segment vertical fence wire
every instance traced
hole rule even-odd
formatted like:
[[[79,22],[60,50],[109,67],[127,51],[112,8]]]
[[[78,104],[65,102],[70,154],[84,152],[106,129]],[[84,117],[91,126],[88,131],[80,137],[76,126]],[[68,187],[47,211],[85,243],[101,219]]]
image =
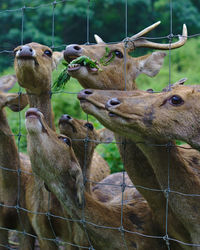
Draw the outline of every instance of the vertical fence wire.
[[[128,250],[127,241],[126,243],[123,221],[124,213],[123,215],[124,203],[124,192],[126,188],[125,177],[125,169],[124,167],[126,163],[126,159],[125,154],[126,156],[126,140],[124,140],[123,143],[123,150],[124,158],[123,171],[121,189],[122,193],[121,198],[121,221],[120,230],[124,245],[124,248],[127,250]],[[124,56],[125,54],[124,61],[124,81],[125,87],[124,91],[126,91],[127,83],[127,60],[126,56],[127,50],[126,45],[125,43],[124,50]],[[125,37],[129,36],[128,35],[128,4],[127,0],[125,0],[124,9],[125,7],[125,13],[124,11],[125,17],[124,21],[125,25]]]
[[[82,194],[83,202],[82,211],[81,222],[83,226],[84,232],[86,236],[88,244],[90,249],[94,249],[88,232],[87,227],[85,216],[85,197],[86,187],[90,189],[90,183],[87,174],[87,167],[88,161],[87,157],[88,153],[88,143],[90,143],[89,137],[88,134],[89,128],[87,128],[87,132],[86,136],[84,140],[84,156],[83,175],[83,190]],[[87,1],[86,23],[86,45],[89,45],[90,24],[90,0]],[[89,117],[87,113],[86,115],[86,119],[88,123],[89,120]]]
[[[170,250],[170,243],[168,235],[168,221],[169,203],[170,185],[170,166],[171,168],[170,161],[171,145],[170,141],[167,146],[168,160],[168,162],[167,185],[165,193],[166,203],[166,207],[165,224],[165,234],[164,239],[166,243],[168,250]],[[173,29],[173,11],[172,0],[170,0],[169,4],[170,20],[170,27],[169,44],[169,92],[171,89],[171,48]]]
[[[165,233],[163,239],[165,240],[168,250],[170,250],[170,240],[176,241],[184,245],[200,247],[200,245],[196,244],[189,244],[179,241],[175,239],[171,239],[168,235],[168,223],[169,197],[170,192],[174,192],[170,188],[170,172],[171,162],[170,160],[171,146],[170,142],[167,146],[168,158],[168,165],[167,188],[163,192],[165,193],[166,201]],[[120,230],[121,234],[124,244],[124,248],[128,249],[127,243],[125,237],[125,232],[123,222],[124,192],[126,187],[125,178],[125,172],[123,168],[123,177],[121,187],[122,192],[121,205],[121,223],[120,228],[111,228],[114,230]],[[25,232],[23,223],[19,212],[25,208],[22,208],[20,203],[21,191],[21,170],[20,166],[17,166],[18,184],[18,188],[17,203],[15,207],[17,211],[21,226],[23,232],[18,232],[20,233],[30,235]],[[168,37],[170,46],[169,51],[169,90],[171,87],[172,78],[171,73],[171,46],[172,38],[174,37],[172,28],[173,26],[173,17],[172,19],[173,11],[172,0],[169,1],[170,8],[170,33]],[[58,2],[54,1],[53,3],[47,4],[32,8],[32,9],[36,9],[42,6],[52,5],[52,45],[51,43],[52,50],[55,46],[55,9],[57,4],[67,2],[65,1],[60,1]],[[86,247],[80,246],[81,248],[94,249],[91,241],[90,236],[87,230],[87,222],[89,225],[90,222],[86,221],[85,214],[84,205],[82,211],[82,219],[78,222],[82,223],[89,246],[88,248]],[[5,10],[9,12],[12,11],[21,11],[21,44],[24,45],[24,33],[25,15],[25,11],[27,7],[24,0],[24,5],[21,9],[11,10]],[[50,193],[49,192],[48,201],[48,210],[46,214],[48,218],[52,232],[54,236],[54,239],[45,239],[48,240],[52,240],[58,245],[60,245],[55,232],[51,220],[52,215],[50,210],[51,200]],[[87,133],[85,140],[85,149],[83,172],[84,179],[84,183],[89,181],[86,177],[87,159],[88,147],[88,143],[91,143]],[[88,0],[87,9],[87,17],[86,44],[90,45],[89,39],[90,31],[90,0]],[[125,86],[124,90],[126,91],[127,85],[127,70],[126,66],[127,60],[126,56],[127,52],[127,43],[124,43],[124,72]],[[125,0],[125,37],[128,38],[128,0]],[[21,136],[22,138],[21,127],[21,114],[19,111],[19,125],[18,138],[17,142],[18,152],[20,152]],[[124,149],[124,164],[126,160],[126,140],[123,143]],[[0,51],[0,53],[10,53],[10,51]],[[21,94],[21,87],[19,87],[19,98]],[[105,229],[110,227],[102,226],[98,227]],[[149,236],[141,235],[145,237],[153,238],[153,236]],[[13,249],[8,246],[3,246],[8,249]],[[85,189],[83,186],[83,197]],[[61,219],[68,221],[65,217]],[[68,241],[63,243],[70,244]],[[200,34],[196,34],[190,37],[192,37]],[[87,116],[87,122],[89,119],[87,114]],[[4,206],[1,203],[0,206]],[[98,225],[93,225],[97,227]],[[20,160],[20,154],[19,157]]]

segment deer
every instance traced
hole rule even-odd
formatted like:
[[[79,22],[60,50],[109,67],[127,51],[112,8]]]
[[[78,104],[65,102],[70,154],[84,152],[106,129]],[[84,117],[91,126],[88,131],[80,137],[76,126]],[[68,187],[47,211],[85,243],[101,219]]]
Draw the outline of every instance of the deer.
[[[60,117],[58,126],[59,128],[60,134],[66,135],[68,137],[72,139],[72,146],[83,172],[86,171],[85,176],[88,180],[85,187],[88,192],[90,192],[92,187],[93,186],[100,181],[110,174],[110,169],[107,163],[95,150],[97,145],[102,142],[108,143],[112,142],[114,136],[111,131],[104,128],[96,130],[91,122],[87,122],[87,121],[74,118],[67,114],[65,114]],[[85,143],[85,139],[89,140],[86,147]]]
[[[135,79],[142,73],[152,77],[159,73],[163,63],[164,58],[166,54],[163,52],[153,52],[152,54],[136,58],[129,56],[129,53],[140,47],[149,47],[157,49],[175,49],[183,45],[187,40],[187,30],[185,25],[183,25],[183,29],[182,36],[179,36],[179,41],[173,44],[162,44],[152,43],[141,37],[146,34],[161,23],[157,22],[127,40],[117,44],[106,44],[101,38],[96,35],[95,37],[97,44],[89,46],[73,44],[66,47],[64,53],[64,57],[67,62],[71,64],[68,68],[68,74],[77,79],[84,88],[88,88],[107,90],[133,90],[137,89]],[[165,196],[160,192],[153,193],[147,188],[151,188],[156,190],[161,189],[154,172],[147,158],[133,140],[118,134],[115,130],[115,140],[122,143],[117,144],[126,170],[131,180],[137,187],[141,194],[143,195],[154,212],[153,215],[160,225],[163,230],[163,234],[165,231],[165,225],[163,222],[163,216],[165,216]],[[100,69],[93,68],[83,65],[71,65],[73,59],[83,55],[88,56],[96,62]],[[101,59],[107,57],[108,63],[112,56],[114,57],[106,67],[100,63]],[[106,47],[111,52],[106,56]],[[173,223],[177,225],[178,229],[181,228],[180,223]],[[147,189],[143,189],[139,188],[145,184]],[[181,230],[180,239],[184,233]],[[175,230],[175,234],[177,237],[177,230]],[[102,98],[106,98],[103,94]],[[126,91],[127,96],[129,91]],[[144,170],[146,174],[144,176]]]
[[[156,180],[160,187],[158,190],[169,191],[169,195],[168,229],[169,237],[174,237],[170,240],[170,244],[173,239],[182,241],[182,249],[194,249],[191,247],[186,244],[199,244],[199,215],[197,211],[199,206],[197,194],[199,189],[200,179],[200,175],[198,162],[200,154],[193,148],[197,148],[191,141],[192,135],[195,141],[199,132],[192,130],[193,126],[192,123],[197,124],[198,118],[198,110],[194,108],[192,102],[197,102],[196,93],[198,94],[199,87],[183,86],[179,84],[175,84],[170,91],[166,91],[156,94],[151,93],[139,90],[124,92],[126,91],[108,91],[87,89],[80,92],[78,96],[81,102],[81,106],[84,111],[94,116],[106,127],[138,143],[138,146],[146,157],[154,172]],[[140,190],[150,206],[154,200],[159,202],[163,200],[156,198],[152,191],[152,196],[148,198],[146,194]],[[180,148],[176,146],[174,139],[182,140],[188,143],[193,147],[184,146]],[[144,172],[144,180],[148,181],[146,170],[143,163],[140,170]],[[156,210],[152,206],[152,210],[159,212],[164,216],[161,206],[159,204]],[[170,179],[168,180],[168,169],[169,165],[168,157],[170,157]],[[187,194],[194,193],[194,197],[187,197],[179,193]],[[187,115],[187,112],[191,112],[191,116]],[[186,125],[189,120],[191,126]],[[186,126],[181,126],[184,121]],[[170,183],[170,191],[168,185],[168,181]],[[184,118],[190,116],[188,120]],[[134,170],[137,168],[132,166]]]
[[[25,122],[27,131],[27,149],[30,156],[33,171],[37,175],[45,182],[48,187],[56,196],[62,205],[63,208],[73,219],[80,220],[80,226],[86,230],[90,241],[90,247],[97,249],[121,249],[125,248],[136,249],[168,249],[161,237],[142,237],[142,234],[147,235],[159,235],[159,231],[156,225],[153,221],[152,214],[147,202],[140,195],[137,199],[137,195],[129,203],[124,202],[123,213],[123,220],[121,217],[121,202],[111,203],[101,202],[91,196],[91,194],[83,191],[83,174],[72,147],[71,140],[66,137],[61,140],[59,135],[48,126],[42,113],[37,108],[30,108],[26,113],[26,118]],[[122,221],[125,235],[120,239],[121,234],[119,230]],[[98,228],[98,225],[105,225],[113,230]],[[84,219],[81,215],[84,208]],[[82,224],[82,218],[84,221]]]
[[[17,147],[12,132],[8,123],[5,111],[5,106],[15,112],[19,112],[27,106],[28,102],[26,96],[23,94],[20,95],[16,93],[8,93],[4,92],[11,88],[16,82],[16,78],[12,76],[7,75],[0,78],[0,249],[4,249],[9,247],[8,232],[9,229],[16,229],[22,232],[24,231],[28,234],[35,234],[28,219],[27,213],[20,208],[26,208],[25,203],[25,185],[27,178],[26,174],[27,172],[31,173],[30,162],[24,161],[23,154],[19,155]],[[20,249],[33,249],[34,245],[34,238],[29,235],[24,234],[19,234],[20,242]],[[14,207],[19,205],[18,209]],[[18,174],[18,169],[20,171]]]

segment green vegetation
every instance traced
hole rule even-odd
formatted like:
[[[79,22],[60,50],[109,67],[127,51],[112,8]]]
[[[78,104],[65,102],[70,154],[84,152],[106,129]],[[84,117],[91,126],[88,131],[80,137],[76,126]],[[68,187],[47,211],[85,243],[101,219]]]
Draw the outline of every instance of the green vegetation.
[[[11,51],[17,46],[22,43],[27,43],[33,41],[55,47],[59,47],[60,50],[64,49],[65,45],[74,43],[81,44],[87,42],[88,32],[90,42],[94,41],[93,34],[99,34],[107,42],[120,41],[125,38],[125,0],[102,0],[100,1],[90,0],[89,12],[88,10],[88,1],[84,0],[64,1],[60,1],[55,5],[53,5],[54,0],[37,0],[31,1],[23,0],[0,0],[0,12],[1,22],[0,51],[5,50]],[[129,36],[133,35],[146,27],[159,20],[162,22],[158,27],[149,34],[150,37],[159,37],[169,35],[170,19],[170,1],[162,0],[128,0],[127,32]],[[172,0],[173,14],[173,34],[180,34],[183,23],[186,23],[190,34],[194,34],[199,33],[200,27],[200,6],[199,1],[195,0],[179,1],[181,0]],[[4,53],[0,55],[0,72],[13,64],[9,54]],[[89,13],[89,25],[87,34],[87,14]],[[53,17],[54,12],[54,26],[52,23]]]

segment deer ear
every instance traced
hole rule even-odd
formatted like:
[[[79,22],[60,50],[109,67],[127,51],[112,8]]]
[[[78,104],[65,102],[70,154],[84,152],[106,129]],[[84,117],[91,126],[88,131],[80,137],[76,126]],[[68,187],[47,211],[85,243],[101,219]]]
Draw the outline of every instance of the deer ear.
[[[57,52],[53,52],[52,58],[53,62],[52,67],[53,70],[57,68],[57,66],[63,58],[63,52],[59,52],[55,51]]]
[[[99,141],[106,143],[110,143],[114,140],[114,136],[113,132],[107,129],[108,128],[105,128],[97,130],[98,138]]]
[[[154,52],[150,55],[146,56],[140,58],[139,61],[137,76],[142,73],[143,73],[151,77],[153,77],[158,74],[162,66],[164,61],[164,57],[166,56],[166,53],[162,52]]]
[[[71,166],[69,170],[69,173],[74,183],[75,191],[75,200],[77,204],[77,205],[80,209],[82,207],[84,203],[83,198],[83,176],[82,171],[77,161],[72,161],[71,164]]]
[[[12,88],[17,81],[17,79],[15,75],[8,75],[0,77],[0,90],[4,92],[6,92]]]
[[[11,94],[7,94],[6,101],[6,106],[10,108],[12,111],[17,112],[21,111],[22,110],[26,107],[28,103],[28,99],[26,94],[19,94],[21,95],[14,93],[9,93]]]

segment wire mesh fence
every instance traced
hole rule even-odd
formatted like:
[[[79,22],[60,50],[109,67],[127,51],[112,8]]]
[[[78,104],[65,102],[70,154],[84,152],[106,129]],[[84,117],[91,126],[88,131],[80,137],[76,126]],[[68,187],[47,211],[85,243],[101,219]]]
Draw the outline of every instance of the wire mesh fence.
[[[88,144],[92,142],[101,143],[108,143],[103,141],[91,140],[87,134],[86,138],[84,140],[85,144],[84,151],[85,158],[84,159],[83,169],[84,183],[90,182],[94,184],[113,186],[119,187],[121,190],[121,205],[120,220],[121,222],[119,227],[97,224],[92,221],[87,220],[85,216],[85,207],[82,208],[81,219],[74,218],[69,216],[65,216],[52,212],[51,205],[54,198],[51,192],[48,192],[47,206],[45,206],[46,211],[40,212],[33,210],[29,210],[23,203],[21,197],[23,194],[23,190],[22,175],[33,176],[32,172],[21,169],[19,161],[16,161],[16,168],[8,168],[4,165],[0,166],[0,170],[5,174],[5,172],[12,172],[17,176],[16,189],[17,190],[14,205],[9,205],[3,202],[0,202],[1,217],[4,217],[4,210],[7,209],[15,210],[20,225],[20,229],[16,229],[9,226],[5,223],[0,226],[0,233],[11,232],[38,240],[38,236],[33,232],[27,232],[25,223],[22,214],[27,213],[33,216],[45,216],[47,219],[51,237],[42,237],[43,240],[53,242],[58,247],[68,247],[70,246],[82,249],[94,249],[90,233],[88,230],[88,226],[92,226],[101,229],[113,230],[119,232],[119,234],[123,243],[124,249],[129,249],[126,239],[126,234],[131,234],[141,236],[141,241],[144,239],[154,239],[163,240],[166,244],[167,249],[174,249],[170,246],[175,242],[179,243],[183,249],[200,248],[200,244],[195,244],[170,237],[169,226],[169,210],[170,196],[175,195],[185,197],[195,197],[197,203],[199,200],[200,194],[185,193],[171,189],[170,176],[170,172],[173,167],[173,162],[171,162],[171,153],[174,147],[177,148],[184,148],[184,146],[174,146],[173,144],[169,143],[161,145],[149,144],[148,147],[161,147],[166,149],[168,157],[167,182],[165,189],[158,189],[141,185],[127,185],[125,182],[125,170],[123,168],[121,184],[103,183],[97,183],[87,178],[85,174],[87,169],[87,162]],[[165,197],[165,216],[163,219],[165,227],[165,234],[161,235],[146,235],[139,230],[137,231],[133,231],[127,230],[123,222],[124,220],[124,209],[126,205],[124,202],[124,190],[136,188],[140,190],[147,190],[153,193],[162,193]],[[24,42],[24,28],[26,24],[25,18],[28,14],[27,10],[35,11],[37,13],[38,8],[47,8],[52,12],[51,19],[52,28],[51,41],[51,49],[64,49],[67,44],[57,45],[55,47],[55,27],[56,17],[55,10],[57,5],[63,5],[68,3],[68,0],[63,0],[61,1],[54,1],[44,4],[39,1],[35,1],[28,5],[23,0],[21,8],[15,9],[9,9],[0,11],[0,18],[7,14],[12,15],[13,12],[18,12],[21,17],[21,21],[20,25],[21,29],[21,36],[20,41],[23,46]],[[55,219],[61,220],[66,223],[66,228],[70,227],[70,223],[76,223],[82,227],[84,232],[84,236],[86,244],[80,245],[74,244],[74,241],[64,241],[57,233],[59,228],[55,228],[53,221]],[[162,37],[143,37],[143,39],[151,40],[162,39],[167,39],[171,46],[173,38],[178,38],[177,34],[173,35],[173,2],[169,0],[170,24],[170,33]],[[90,0],[87,1],[87,8],[85,9],[86,29],[87,30],[86,35],[85,44],[89,46],[94,44],[89,42],[90,28]],[[17,134],[6,134],[11,137],[17,137],[17,147],[19,153],[21,150],[21,138],[26,136],[21,132],[21,121],[24,119],[19,111],[19,128]],[[128,14],[128,0],[124,1],[125,20],[124,21],[124,30],[125,38],[128,38],[127,24]],[[172,82],[172,76],[171,49],[169,45],[169,90]],[[127,73],[126,56],[124,58],[124,86],[125,86],[124,90],[127,91]],[[64,91],[52,91],[49,96],[62,94],[66,95],[77,94],[77,93],[70,92]],[[18,242],[15,247],[13,244],[7,244],[1,243],[0,247],[7,249],[14,249],[18,247]],[[124,157],[123,161],[125,166],[127,161],[126,152],[127,146],[129,142],[123,142]],[[11,54],[14,52],[9,49],[2,49],[0,54]],[[127,54],[127,39],[124,39],[124,55]],[[193,34],[187,37],[190,38],[199,36],[200,34]],[[20,86],[18,95],[20,96],[22,92],[22,88]],[[121,144],[121,141],[115,141],[114,144]],[[136,145],[143,144],[146,142],[137,142]],[[86,114],[86,120],[89,121],[89,116]],[[114,44],[119,42],[112,42],[108,44]],[[32,249],[31,243],[29,248]],[[18,159],[21,157],[18,154]],[[34,247],[37,249],[38,245]]]

